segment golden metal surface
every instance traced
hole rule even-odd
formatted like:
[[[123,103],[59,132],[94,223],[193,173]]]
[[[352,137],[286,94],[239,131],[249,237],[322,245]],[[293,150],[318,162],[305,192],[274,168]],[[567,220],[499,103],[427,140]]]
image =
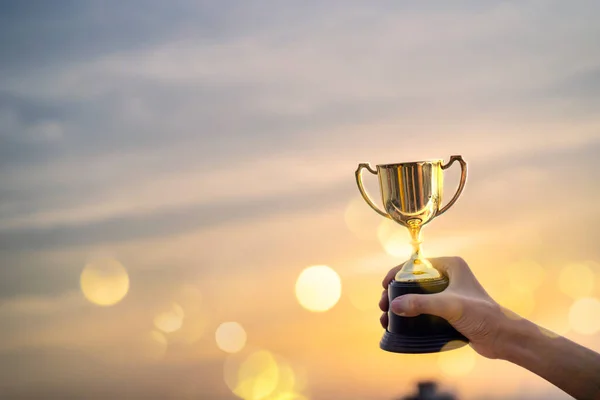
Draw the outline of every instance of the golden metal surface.
[[[413,253],[410,259],[397,274],[395,279],[401,281],[420,281],[437,278],[441,274],[422,256],[420,245],[420,231],[423,226],[446,211],[457,201],[465,186],[467,175],[467,166],[461,155],[453,155],[447,164],[443,164],[443,160],[435,160],[377,165],[375,170],[367,163],[360,163],[355,173],[357,184],[361,194],[369,206],[382,216],[389,218],[408,228],[412,239]],[[441,207],[443,187],[443,171],[449,168],[456,161],[460,162],[461,169],[461,176],[458,188],[452,199],[445,206]],[[362,174],[363,168],[378,176],[383,210],[378,207],[367,194],[362,181]]]

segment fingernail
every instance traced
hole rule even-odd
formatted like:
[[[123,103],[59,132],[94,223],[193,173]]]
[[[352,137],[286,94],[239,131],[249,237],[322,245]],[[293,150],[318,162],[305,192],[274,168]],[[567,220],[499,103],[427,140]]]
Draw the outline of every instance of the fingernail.
[[[393,313],[399,316],[406,316],[406,314],[404,311],[403,303],[402,299],[397,299],[391,302],[391,309]]]

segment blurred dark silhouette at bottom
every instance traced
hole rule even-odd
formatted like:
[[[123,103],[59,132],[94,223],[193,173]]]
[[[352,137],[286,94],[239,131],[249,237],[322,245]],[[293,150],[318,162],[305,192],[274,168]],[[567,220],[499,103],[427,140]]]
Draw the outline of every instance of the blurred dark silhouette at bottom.
[[[399,398],[398,400],[458,400],[454,395],[447,393],[442,393],[438,392],[438,383],[431,381],[422,381],[417,384],[417,393]]]

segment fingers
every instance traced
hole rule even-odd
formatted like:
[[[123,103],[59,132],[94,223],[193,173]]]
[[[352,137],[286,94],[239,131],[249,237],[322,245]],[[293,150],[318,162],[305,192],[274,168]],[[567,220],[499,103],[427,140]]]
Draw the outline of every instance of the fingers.
[[[465,260],[460,257],[441,257],[437,258],[430,258],[429,260],[436,269],[449,278],[451,283],[453,280],[460,279],[464,275],[466,271],[470,271],[469,267]]]
[[[379,307],[381,310],[382,311],[387,312],[389,309],[389,302],[388,291],[386,290],[385,289],[382,293],[379,303]]]
[[[388,328],[389,318],[387,313],[383,313],[380,318],[380,322],[383,328],[386,329]]]
[[[379,303],[379,307],[385,313],[381,316],[380,321],[383,327],[387,329],[388,321],[388,316],[386,312],[389,310],[400,316],[412,317],[422,314],[428,314],[438,316],[445,319],[451,323],[458,320],[462,316],[463,310],[462,302],[458,296],[447,291],[439,293],[422,295],[418,294],[411,294],[400,296],[393,300],[390,305],[387,288],[397,273],[402,267],[403,263],[389,270],[382,283],[385,290],[382,293]],[[433,266],[450,279],[450,285],[455,287],[461,283],[468,274],[472,274],[467,263],[461,257],[441,257],[429,259]]]
[[[479,296],[483,296],[492,299],[477,279],[475,275],[465,260],[460,257],[441,257],[430,259],[433,266],[448,277],[450,281],[449,286],[446,290],[464,293],[470,293]]]
[[[422,294],[409,294],[397,297],[391,302],[391,311],[400,316],[410,317],[417,316],[421,314],[428,314],[441,317],[452,323],[458,320],[462,315],[463,307],[459,297],[442,292],[441,293],[421,295]]]
[[[380,318],[380,322],[383,328],[387,330],[389,317],[388,318],[389,303],[388,290],[386,289],[387,290],[383,290],[379,303],[380,310],[384,312],[383,313]]]

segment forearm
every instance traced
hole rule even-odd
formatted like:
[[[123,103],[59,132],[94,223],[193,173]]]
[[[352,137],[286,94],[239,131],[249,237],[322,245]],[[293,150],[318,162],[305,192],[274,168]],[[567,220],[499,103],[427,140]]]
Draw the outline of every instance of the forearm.
[[[600,400],[600,354],[579,345],[563,337],[550,334],[531,322],[524,319],[508,323],[504,333],[499,339],[501,348],[500,357],[525,368],[560,388],[577,399],[586,400]]]

